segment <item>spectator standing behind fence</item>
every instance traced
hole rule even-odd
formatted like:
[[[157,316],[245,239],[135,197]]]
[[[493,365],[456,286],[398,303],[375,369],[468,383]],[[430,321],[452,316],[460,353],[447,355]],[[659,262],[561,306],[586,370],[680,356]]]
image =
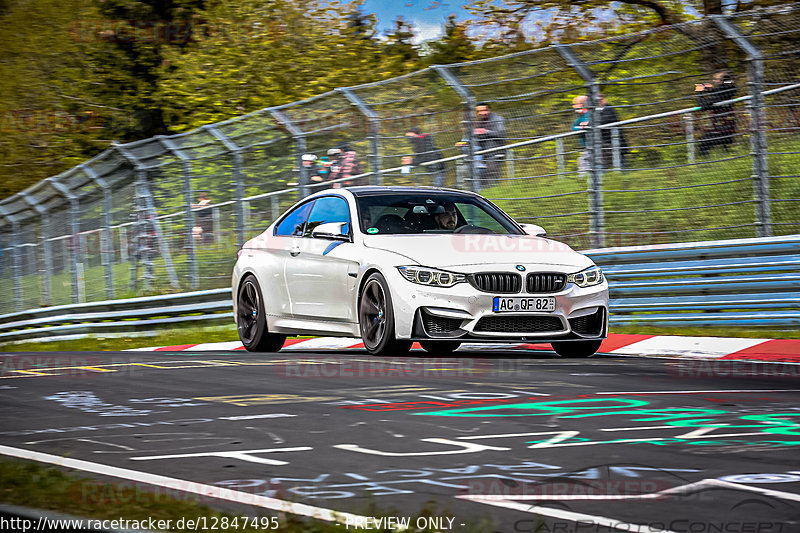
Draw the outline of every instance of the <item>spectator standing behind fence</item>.
[[[477,119],[473,132],[473,136],[480,150],[502,147],[506,144],[506,136],[505,121],[502,116],[492,111],[488,103],[482,102],[476,106]],[[481,178],[481,188],[488,185],[494,185],[500,177],[506,156],[505,150],[499,150],[494,152],[483,154],[483,158],[485,166]]]
[[[304,170],[306,174],[306,177],[311,185],[314,186],[314,190],[318,190],[322,188],[317,186],[325,181],[323,169],[317,161],[317,155],[310,153],[306,153],[301,156],[302,164]]]
[[[581,152],[577,161],[579,173],[584,173],[589,171],[589,155],[585,136],[585,131],[589,126],[590,113],[586,105],[588,101],[588,97],[584,95],[580,95],[573,98],[572,106],[576,115],[570,130],[584,132],[578,136],[578,142],[581,148]]]
[[[338,148],[328,150],[328,157],[332,160],[330,176],[331,180],[345,179],[361,173],[360,164],[358,160],[356,151],[351,148],[347,144],[343,144]],[[363,183],[363,178],[356,180],[348,180],[333,184],[333,188],[345,187],[355,185],[359,185]]]
[[[421,129],[417,127],[411,127],[405,134],[409,141],[415,154],[414,156],[404,156],[402,159],[402,165],[410,165],[417,166],[423,163],[437,160],[444,158],[434,143],[433,137],[429,134],[422,133]],[[424,171],[433,175],[433,179],[434,186],[440,187],[444,185],[445,175],[445,164],[442,162],[438,162],[423,167]]]
[[[211,202],[206,192],[200,192],[198,202],[192,205],[192,209],[197,209],[197,222],[192,231],[195,241],[209,241],[213,239],[213,232],[212,209],[209,207]]]
[[[698,95],[698,103],[701,109],[710,112],[711,118],[711,126],[703,135],[699,142],[699,155],[705,157],[714,146],[727,146],[733,143],[734,136],[736,132],[736,124],[733,104],[714,105],[720,102],[735,98],[736,88],[734,81],[726,70],[722,70],[713,74],[712,83],[695,84],[695,91]]]
[[[607,169],[614,168],[614,155],[613,128],[605,128],[601,130],[602,146],[602,159],[603,167]],[[613,107],[608,106],[607,100],[603,94],[599,94],[599,103],[598,108],[600,125],[604,125],[614,123],[620,121],[619,117],[616,111]],[[620,168],[625,168],[625,160],[628,150],[628,144],[622,128],[616,128],[618,131],[618,140],[619,160]]]

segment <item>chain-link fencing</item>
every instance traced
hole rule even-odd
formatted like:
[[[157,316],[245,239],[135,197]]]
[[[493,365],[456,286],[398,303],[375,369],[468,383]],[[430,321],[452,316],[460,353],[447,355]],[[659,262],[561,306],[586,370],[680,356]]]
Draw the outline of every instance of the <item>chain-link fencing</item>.
[[[359,184],[444,186],[480,192],[520,221],[543,225],[551,236],[578,248],[798,234],[800,191],[800,8],[793,5],[732,16],[715,16],[685,24],[572,45],[558,45],[480,61],[429,68],[386,81],[340,89],[302,101],[262,110],[182,134],[117,145],[89,161],[0,202],[0,314],[52,305],[228,286],[237,248],[264,229],[294,202],[318,190]]]

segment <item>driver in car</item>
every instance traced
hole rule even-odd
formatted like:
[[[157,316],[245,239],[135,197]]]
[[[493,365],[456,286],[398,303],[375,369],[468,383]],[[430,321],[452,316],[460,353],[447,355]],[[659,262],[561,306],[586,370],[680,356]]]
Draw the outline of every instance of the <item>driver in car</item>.
[[[455,230],[457,226],[458,218],[455,205],[451,203],[447,203],[439,206],[436,210],[434,216],[438,229],[451,230]]]

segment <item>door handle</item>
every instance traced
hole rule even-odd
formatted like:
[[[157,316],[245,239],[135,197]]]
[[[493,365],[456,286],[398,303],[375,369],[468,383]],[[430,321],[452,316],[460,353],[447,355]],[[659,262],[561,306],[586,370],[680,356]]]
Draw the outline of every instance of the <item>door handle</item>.
[[[300,247],[291,249],[290,254],[293,258],[294,257],[298,256],[301,252]]]

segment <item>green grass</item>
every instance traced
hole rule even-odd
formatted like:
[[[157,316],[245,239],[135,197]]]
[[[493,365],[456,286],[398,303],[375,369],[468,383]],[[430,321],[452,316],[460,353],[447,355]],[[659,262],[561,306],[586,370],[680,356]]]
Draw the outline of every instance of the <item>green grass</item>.
[[[69,471],[32,462],[3,459],[0,463],[0,502],[90,519],[170,520],[173,525],[172,531],[194,531],[188,528],[179,529],[173,526],[180,520],[195,520],[204,517],[209,525],[215,519],[234,519],[237,515],[212,508],[215,500],[208,498],[200,502],[200,496],[176,491],[168,491],[144,484],[125,482],[104,482]],[[237,527],[217,530],[259,533],[274,531],[282,533],[329,533],[364,530],[295,516],[253,507],[246,517],[278,518],[279,527],[270,529]],[[366,516],[440,516],[452,516],[446,510],[440,511],[433,506],[427,506],[414,515],[378,508],[373,504],[357,513]],[[474,533],[493,530],[487,519],[475,520],[465,531]]]

